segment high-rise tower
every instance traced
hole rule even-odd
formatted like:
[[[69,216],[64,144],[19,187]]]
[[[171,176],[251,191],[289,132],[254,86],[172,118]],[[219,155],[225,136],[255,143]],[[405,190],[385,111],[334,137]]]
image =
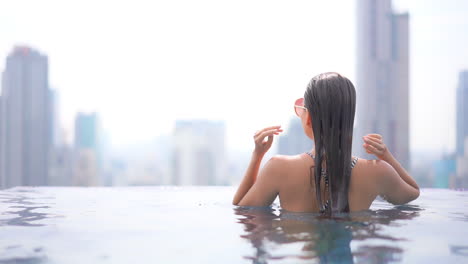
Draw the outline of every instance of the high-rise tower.
[[[51,141],[50,124],[50,112],[49,101],[50,95],[48,77],[48,57],[28,47],[15,47],[6,59],[6,66],[2,76],[2,94],[0,136],[0,186],[4,188],[23,185],[47,185],[48,164]]]
[[[468,71],[462,71],[459,75],[459,79],[458,86],[456,94],[456,152],[457,156],[463,156],[465,152],[464,147],[464,143],[468,134]]]
[[[353,152],[365,158],[374,159],[375,157],[366,154],[362,146],[362,136],[371,133],[377,133],[382,135],[387,146],[394,156],[409,171],[410,160],[409,153],[409,14],[396,14],[392,9],[391,0],[357,0],[357,76],[356,80],[357,102]]]

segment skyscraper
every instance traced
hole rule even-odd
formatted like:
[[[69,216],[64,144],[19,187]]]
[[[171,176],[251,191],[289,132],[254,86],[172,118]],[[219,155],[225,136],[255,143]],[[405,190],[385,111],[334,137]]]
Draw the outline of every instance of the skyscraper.
[[[75,155],[72,184],[80,186],[95,186],[101,184],[101,179],[99,179],[99,172],[100,166],[98,142],[98,119],[96,113],[84,114],[86,113],[78,113],[75,120]]]
[[[197,120],[189,120],[185,121],[177,121],[175,126],[174,137],[174,146],[172,168],[172,180],[171,184],[178,185],[221,185],[228,184],[229,180],[226,174],[225,147],[225,128],[224,123],[219,121]]]
[[[456,152],[457,156],[464,156],[464,145],[465,139],[468,135],[468,71],[462,71],[459,75],[458,85],[456,93]]]
[[[357,0],[357,75],[356,81],[357,99],[357,110],[353,152],[362,157],[372,159],[376,158],[365,153],[363,146],[362,136],[371,133],[377,133],[382,135],[387,146],[392,153],[405,168],[409,169],[410,162],[409,151],[409,39],[409,17],[407,13],[397,14],[392,11],[392,0]]]
[[[47,181],[49,153],[51,143],[50,122],[48,67],[48,57],[28,47],[15,47],[6,59],[6,66],[2,76],[2,105],[1,109],[0,156],[0,184],[3,188],[24,185],[46,185]]]
[[[50,89],[49,94],[49,117],[50,115],[49,123],[50,128],[49,130],[51,141],[52,146],[54,147],[61,146],[64,142],[60,129],[59,114],[59,103],[58,92],[55,90]]]
[[[304,132],[303,129],[300,118],[298,117],[293,117],[290,122],[288,129],[287,134],[279,136],[278,141],[278,154],[285,155],[295,155],[306,152],[311,150],[313,146],[313,140],[307,137]]]
[[[78,113],[75,120],[75,148],[80,149],[86,148],[96,150],[98,145],[97,140],[98,142],[98,126],[97,128],[98,123],[97,114],[95,113],[85,114],[87,113]]]
[[[468,71],[464,71],[460,72],[459,77],[458,86],[456,92],[456,168],[457,174],[456,172],[455,187],[468,187]]]
[[[451,188],[456,187],[456,160],[453,156],[455,155],[444,155],[441,159],[434,162],[432,166],[433,166],[434,180],[432,187],[439,188]]]

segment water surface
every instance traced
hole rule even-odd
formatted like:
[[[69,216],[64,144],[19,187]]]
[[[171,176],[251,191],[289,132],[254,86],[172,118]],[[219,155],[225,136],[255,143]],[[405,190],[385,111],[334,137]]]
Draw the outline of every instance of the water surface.
[[[19,187],[0,191],[0,263],[216,263],[468,263],[468,192],[451,190],[423,189],[420,198],[405,206],[394,206],[378,199],[368,211],[339,216],[333,219],[324,218],[312,213],[292,213],[280,209],[276,201],[271,208],[253,208],[232,206],[231,201],[236,187],[180,187],[164,186],[160,187],[138,187],[90,188],[68,187]]]

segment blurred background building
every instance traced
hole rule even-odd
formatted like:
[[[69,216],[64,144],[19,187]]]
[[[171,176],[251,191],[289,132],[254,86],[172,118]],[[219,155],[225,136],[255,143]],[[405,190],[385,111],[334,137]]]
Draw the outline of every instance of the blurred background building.
[[[74,162],[74,154],[72,146],[65,144],[59,144],[61,145],[54,146],[50,156],[49,170],[48,181],[48,185],[53,186],[69,186],[73,185],[72,179]]]
[[[455,188],[456,165],[456,161],[453,155],[448,155],[441,158],[443,159],[435,161],[433,165],[433,183],[432,187],[439,188]]]
[[[389,149],[405,168],[409,169],[410,163],[409,148],[410,144],[409,138],[409,13],[397,14],[392,10],[392,0],[357,0],[357,50],[356,87],[357,93],[356,126],[354,136],[354,149],[357,155],[367,158],[374,159],[371,155],[367,154],[362,147],[362,136],[371,133],[377,133],[382,135]]]
[[[453,185],[449,187],[466,188],[468,188],[468,137],[465,138],[464,151],[463,155],[456,155],[456,157],[453,157],[456,168],[455,166],[456,171],[455,176],[453,180]]]
[[[456,92],[456,159],[457,171],[456,176],[455,185],[461,187],[468,187],[468,71],[460,71],[458,81],[458,86]]]
[[[169,135],[160,135],[153,140],[140,142],[105,155],[104,158],[108,160],[104,162],[106,176],[113,181],[110,185],[118,186],[133,185],[167,185],[172,184],[172,177],[171,173],[173,137]]]
[[[73,173],[73,185],[86,186],[96,186],[101,184],[101,180],[99,177],[100,168],[99,145],[99,139],[98,118],[96,113],[78,113],[76,117],[75,124],[74,166]]]
[[[295,155],[303,153],[312,149],[313,145],[313,140],[307,137],[304,132],[301,122],[301,119],[297,117],[293,117],[290,121],[286,134],[279,137],[278,140],[278,154],[285,155]]]
[[[52,117],[50,100],[51,94],[49,89],[48,58],[39,52],[26,46],[16,46],[6,60],[6,66],[2,76],[2,88],[0,120],[0,186],[9,187],[21,185],[47,185],[49,158],[52,141]]]
[[[196,120],[180,120],[175,123],[173,138],[174,143],[171,184],[178,185],[223,185],[228,184],[228,180],[226,176],[225,131],[225,123],[220,121]]]

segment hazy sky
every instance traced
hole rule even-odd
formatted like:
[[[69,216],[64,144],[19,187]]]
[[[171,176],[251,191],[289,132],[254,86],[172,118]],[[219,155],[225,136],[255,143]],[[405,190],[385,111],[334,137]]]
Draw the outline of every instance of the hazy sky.
[[[355,1],[306,1],[248,0],[226,1],[222,0],[118,1],[31,1],[17,0],[0,3],[0,70],[4,69],[4,60],[14,44],[27,44],[48,55],[50,63],[50,85],[59,91],[62,123],[68,132],[72,132],[74,115],[78,111],[98,111],[103,121],[104,128],[109,131],[113,144],[120,145],[148,140],[159,134],[170,134],[175,119],[194,118],[222,119],[226,121],[228,146],[237,150],[252,147],[251,138],[254,131],[266,125],[281,124],[286,127],[293,114],[292,105],[295,99],[301,97],[310,78],[319,73],[327,71],[337,71],[355,81]],[[434,1],[394,1],[397,10],[410,12],[411,36],[410,66],[411,72],[410,95],[411,149],[421,151],[449,151],[455,148],[455,91],[459,71],[468,66],[468,1],[444,0]]]

